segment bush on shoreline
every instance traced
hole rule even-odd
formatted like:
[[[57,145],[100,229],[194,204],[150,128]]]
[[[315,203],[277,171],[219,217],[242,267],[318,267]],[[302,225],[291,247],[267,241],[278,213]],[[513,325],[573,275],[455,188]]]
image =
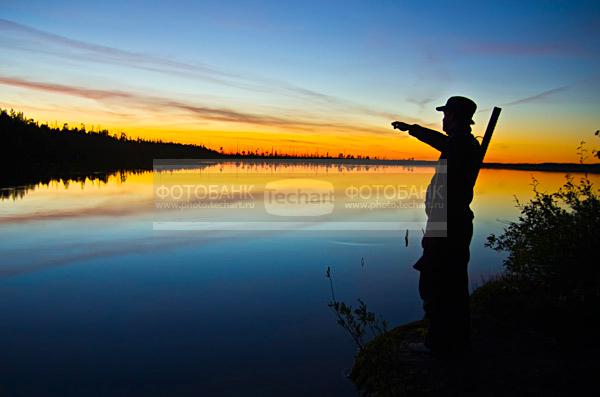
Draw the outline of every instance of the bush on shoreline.
[[[489,312],[523,326],[528,326],[564,341],[577,335],[595,325],[597,310],[600,305],[600,267],[596,264],[600,245],[600,198],[597,190],[586,176],[577,181],[567,175],[567,181],[556,193],[541,193],[534,182],[534,198],[529,202],[520,206],[521,214],[517,221],[510,223],[499,236],[489,235],[486,245],[496,250],[509,253],[504,262],[505,273],[500,279],[483,286],[474,295],[475,301],[485,295],[491,295],[484,305]],[[492,312],[502,306],[503,301],[506,305],[504,314]],[[574,321],[580,327],[572,327]]]

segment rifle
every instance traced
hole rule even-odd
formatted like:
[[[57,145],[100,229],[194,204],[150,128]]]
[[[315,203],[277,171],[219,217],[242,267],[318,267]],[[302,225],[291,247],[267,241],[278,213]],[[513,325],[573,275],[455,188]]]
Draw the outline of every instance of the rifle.
[[[481,155],[481,160],[477,172],[477,176],[480,170],[492,136],[498,120],[500,113],[502,109],[498,107],[494,107],[483,138],[482,140],[481,147],[482,152]]]

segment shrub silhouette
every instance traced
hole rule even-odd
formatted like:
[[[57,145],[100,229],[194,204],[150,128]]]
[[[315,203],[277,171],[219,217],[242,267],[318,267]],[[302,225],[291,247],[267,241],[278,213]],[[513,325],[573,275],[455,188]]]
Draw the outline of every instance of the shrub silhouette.
[[[518,204],[522,211],[517,221],[510,223],[499,236],[489,235],[486,245],[496,250],[509,253],[504,262],[506,272],[500,285],[504,288],[493,295],[494,301],[501,302],[503,297],[510,297],[511,308],[498,308],[503,311],[530,323],[534,328],[560,338],[579,338],[585,330],[591,338],[597,327],[596,315],[600,302],[600,268],[597,260],[600,243],[600,201],[598,191],[586,176],[575,182],[573,177],[567,176],[567,181],[558,191],[551,193],[540,192],[534,182],[534,198],[524,205]]]

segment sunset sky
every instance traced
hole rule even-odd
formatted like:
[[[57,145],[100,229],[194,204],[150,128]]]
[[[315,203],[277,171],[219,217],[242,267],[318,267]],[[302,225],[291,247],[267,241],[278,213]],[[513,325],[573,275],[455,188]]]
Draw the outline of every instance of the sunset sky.
[[[441,114],[434,109],[452,95],[466,95],[478,103],[474,135],[482,135],[493,105],[504,108],[486,160],[506,162],[577,162],[576,148],[582,139],[597,145],[592,133],[600,127],[600,3],[596,1],[353,1],[231,1],[197,2],[2,0],[0,11],[0,107],[24,111],[28,117],[52,124],[86,125],[88,129],[106,128],[114,132],[124,131],[130,136],[200,144],[228,151],[256,149],[292,153],[347,153],[393,158],[435,159],[436,153],[410,137],[391,129],[390,122],[397,119],[440,129]]]

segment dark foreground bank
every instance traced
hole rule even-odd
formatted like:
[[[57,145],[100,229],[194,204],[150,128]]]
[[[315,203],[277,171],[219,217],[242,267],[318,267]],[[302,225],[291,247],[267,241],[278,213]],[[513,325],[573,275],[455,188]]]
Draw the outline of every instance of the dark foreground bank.
[[[473,326],[472,351],[464,356],[437,358],[427,354],[411,352],[408,347],[409,343],[423,342],[426,329],[426,321],[419,321],[400,326],[373,340],[357,357],[350,376],[361,394],[369,396],[438,396],[442,395],[493,396],[535,395],[554,396],[574,395],[596,389],[596,377],[600,370],[600,365],[597,358],[600,351],[596,342],[597,329],[593,329],[575,316],[548,321],[546,331],[530,326],[532,322],[519,317],[525,310],[515,310],[520,298],[512,295],[510,282],[503,280],[495,280],[478,289],[473,295]]]

